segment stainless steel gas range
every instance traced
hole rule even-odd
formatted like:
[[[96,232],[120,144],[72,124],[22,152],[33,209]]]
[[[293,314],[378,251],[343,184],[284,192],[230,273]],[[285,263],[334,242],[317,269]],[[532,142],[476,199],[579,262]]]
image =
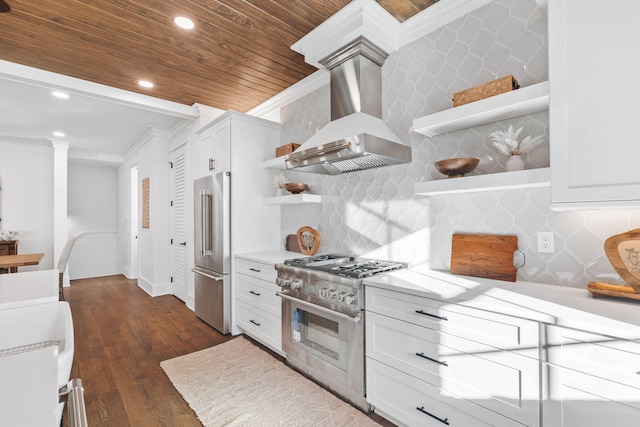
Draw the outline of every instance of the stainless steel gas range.
[[[283,350],[287,353],[287,363],[304,373],[364,411],[370,411],[365,398],[364,338],[364,295],[363,282],[364,278],[398,269],[407,267],[406,263],[364,259],[341,255],[331,254],[286,260],[283,264],[277,264],[277,285],[283,289],[278,294],[282,299],[282,309],[283,317],[282,328]]]

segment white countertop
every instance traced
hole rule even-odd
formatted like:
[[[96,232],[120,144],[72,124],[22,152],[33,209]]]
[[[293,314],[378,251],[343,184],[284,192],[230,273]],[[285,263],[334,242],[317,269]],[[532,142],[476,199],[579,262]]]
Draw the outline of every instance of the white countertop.
[[[59,298],[59,292],[58,288],[59,280],[59,274],[57,269],[43,270],[13,273],[4,274],[0,275],[0,310],[45,303],[53,302],[57,302]]]
[[[395,271],[387,274],[365,279],[365,285],[378,287],[496,312],[507,314],[546,323],[586,330],[619,337],[636,340],[640,339],[640,302],[602,297],[594,299],[586,289],[581,289],[519,281],[509,282],[456,275],[446,272],[431,270],[423,266]]]
[[[285,251],[286,250],[280,250],[278,251],[267,251],[251,253],[239,254],[236,255],[237,258],[244,259],[252,261],[265,263],[274,265],[280,263],[284,262],[284,260],[305,257],[302,253]]]

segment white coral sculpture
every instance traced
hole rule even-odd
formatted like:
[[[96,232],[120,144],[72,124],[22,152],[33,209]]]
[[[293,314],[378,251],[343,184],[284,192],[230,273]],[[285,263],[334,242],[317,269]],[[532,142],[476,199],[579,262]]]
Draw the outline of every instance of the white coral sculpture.
[[[508,156],[519,155],[530,151],[544,141],[544,135],[540,135],[533,137],[530,135],[520,141],[519,142],[519,137],[522,132],[523,127],[518,128],[515,132],[511,124],[507,130],[498,130],[491,133],[490,138],[494,147],[496,147],[499,152]]]
[[[277,188],[284,188],[285,184],[288,181],[283,173],[280,173],[280,174],[274,177],[274,184],[275,184]]]

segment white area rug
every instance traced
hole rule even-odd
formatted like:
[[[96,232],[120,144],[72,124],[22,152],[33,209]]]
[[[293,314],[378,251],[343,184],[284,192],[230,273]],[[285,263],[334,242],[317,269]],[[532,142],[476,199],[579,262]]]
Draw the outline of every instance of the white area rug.
[[[241,336],[221,345],[161,362],[162,367],[176,388],[206,427],[231,426],[299,427],[306,426],[380,426],[366,415],[288,367]]]

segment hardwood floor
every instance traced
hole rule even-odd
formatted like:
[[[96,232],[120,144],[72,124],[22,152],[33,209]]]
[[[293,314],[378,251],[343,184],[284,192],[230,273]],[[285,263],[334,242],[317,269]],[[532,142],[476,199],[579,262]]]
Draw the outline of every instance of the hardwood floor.
[[[201,426],[195,415],[172,385],[159,365],[161,361],[207,348],[229,340],[232,336],[223,336],[200,320],[179,300],[172,296],[151,297],[138,287],[135,280],[127,280],[122,275],[97,278],[74,280],[70,288],[65,288],[65,298],[70,304],[74,321],[75,337],[75,354],[71,378],[81,378],[84,388],[88,422],[90,426]]]
[[[140,426],[165,426],[178,427],[201,426],[195,415],[172,385],[160,366],[161,361],[207,348],[231,340],[231,336],[222,335],[196,317],[194,313],[178,299],[172,296],[151,297],[137,286],[137,282],[118,275],[72,281],[71,287],[64,290],[65,296],[71,307],[75,332],[75,353],[71,376],[82,380],[89,426],[113,427]],[[394,426],[373,413],[370,417],[385,426]],[[66,415],[63,425],[67,425]]]

